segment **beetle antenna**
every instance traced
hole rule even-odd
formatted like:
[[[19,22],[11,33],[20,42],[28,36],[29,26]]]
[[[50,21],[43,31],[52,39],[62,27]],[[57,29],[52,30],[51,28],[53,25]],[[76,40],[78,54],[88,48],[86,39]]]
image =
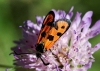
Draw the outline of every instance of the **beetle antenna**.
[[[18,55],[27,54],[34,54],[32,53],[18,53],[14,51],[14,52],[9,54],[9,55],[14,54]]]
[[[40,58],[44,65],[49,65],[49,63],[45,63],[43,59],[40,57]]]
[[[40,57],[40,58],[44,65],[49,65],[51,63],[45,63],[43,59]]]
[[[44,62],[47,60],[46,59],[42,57],[41,53],[36,53],[37,58],[40,58],[44,65],[49,65],[49,63],[48,63]]]

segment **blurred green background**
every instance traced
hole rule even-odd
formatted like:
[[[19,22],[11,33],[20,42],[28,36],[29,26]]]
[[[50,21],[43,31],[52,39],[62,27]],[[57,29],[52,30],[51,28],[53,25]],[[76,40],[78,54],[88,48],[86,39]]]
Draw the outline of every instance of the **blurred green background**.
[[[46,15],[51,9],[53,9],[60,10],[58,9],[65,10],[67,13],[71,7],[74,6],[74,15],[77,11],[82,12],[82,16],[83,15],[89,10],[92,10],[94,13],[92,19],[93,17],[92,26],[99,18],[100,20],[100,0],[58,0],[60,1],[56,0],[0,0],[0,71],[5,71],[5,69],[14,66],[12,65],[13,61],[13,55],[9,56],[10,51],[11,52],[10,48],[13,46],[14,46],[13,40],[17,40],[22,37],[21,29],[18,28],[19,25],[22,25],[23,21],[28,20],[28,19],[33,21],[36,22],[35,16],[39,15],[40,16]],[[98,51],[94,54],[94,56],[96,61],[93,63],[92,68],[87,71],[100,71],[100,50]],[[92,44],[93,47],[96,43],[100,42],[100,35],[96,36],[95,38],[91,39],[90,40],[90,41]],[[28,70],[22,70],[25,71],[30,71]],[[9,71],[11,71],[10,69]],[[14,71],[13,69],[12,71]]]

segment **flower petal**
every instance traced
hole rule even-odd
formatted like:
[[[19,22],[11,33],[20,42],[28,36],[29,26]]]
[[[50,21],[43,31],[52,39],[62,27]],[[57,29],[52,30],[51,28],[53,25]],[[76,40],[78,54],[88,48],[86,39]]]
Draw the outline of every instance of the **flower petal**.
[[[73,30],[77,29],[78,25],[79,26],[81,19],[81,13],[77,12],[75,17],[73,21],[72,22],[72,27],[75,29]]]
[[[36,16],[36,20],[37,24],[42,24],[43,22],[43,18],[39,16]]]
[[[92,22],[91,18],[93,13],[92,11],[88,11],[84,16],[82,20],[84,23],[82,23],[83,27],[83,32],[82,30],[83,34],[86,34],[91,24],[91,20]]]
[[[74,6],[72,6],[70,10],[66,16],[67,19],[71,19],[73,15],[73,12],[72,12],[74,8]]]
[[[98,43],[98,44],[94,46],[91,50],[92,54],[98,50],[100,49],[100,43]]]
[[[65,19],[66,14],[65,11],[59,10],[58,9],[58,13],[60,17],[58,18],[61,19]]]
[[[100,34],[100,20],[98,20],[95,24],[90,30],[87,34],[88,37],[91,38],[99,34]]]

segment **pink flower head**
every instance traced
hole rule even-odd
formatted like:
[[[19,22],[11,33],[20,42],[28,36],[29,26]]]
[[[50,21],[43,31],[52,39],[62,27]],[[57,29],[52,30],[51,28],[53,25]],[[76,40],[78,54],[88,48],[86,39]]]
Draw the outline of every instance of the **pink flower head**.
[[[93,13],[92,11],[88,11],[83,17],[82,19],[81,17],[81,13],[77,12],[75,18],[72,20],[71,25],[67,32],[61,36],[59,40],[51,47],[51,51],[49,51],[49,50],[42,54],[43,60],[50,63],[49,65],[44,65],[41,59],[37,58],[36,56],[36,52],[35,45],[37,41],[39,33],[41,29],[41,27],[44,17],[37,16],[36,18],[37,24],[34,23],[29,20],[25,21],[23,26],[20,26],[21,29],[22,27],[23,37],[23,38],[18,41],[13,41],[18,45],[12,48],[12,49],[14,57],[15,58],[14,65],[19,66],[26,68],[32,69],[32,68],[36,70],[37,71],[87,71],[92,66],[92,62],[94,62],[94,57],[91,55],[95,52],[100,49],[100,43],[97,44],[93,47],[92,47],[90,42],[89,41],[90,38],[92,38],[97,35],[100,34],[100,20],[99,20],[90,28],[89,28],[91,24],[92,20],[91,18]],[[53,9],[52,11],[54,11],[55,15],[55,21],[61,19],[67,19],[71,20],[71,19],[73,15],[73,11],[72,13],[73,8],[73,6],[67,14],[65,11],[59,10],[57,11]],[[23,54],[24,53],[26,54]]]

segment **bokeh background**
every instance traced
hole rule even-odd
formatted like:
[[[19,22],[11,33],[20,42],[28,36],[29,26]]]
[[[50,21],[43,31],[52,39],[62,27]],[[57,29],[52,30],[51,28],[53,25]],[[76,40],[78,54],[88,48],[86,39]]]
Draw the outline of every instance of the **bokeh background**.
[[[10,51],[11,52],[10,48],[14,46],[13,40],[17,40],[21,38],[22,37],[21,30],[18,26],[22,25],[23,21],[28,20],[28,19],[31,20],[36,23],[35,15],[36,16],[38,15],[41,16],[45,15],[52,9],[60,10],[58,9],[65,10],[67,13],[71,7],[74,6],[74,15],[77,11],[82,12],[82,16],[83,15],[89,10],[92,10],[93,12],[94,13],[92,19],[93,17],[92,25],[98,20],[100,19],[100,0],[0,0],[0,71],[5,71],[5,69],[13,66],[13,59],[14,59],[12,55],[9,56]],[[93,63],[92,67],[87,71],[100,71],[100,50],[96,52],[93,56],[94,56],[96,61]],[[95,44],[100,42],[100,35],[99,35],[97,36],[92,39],[90,39],[90,41],[92,44],[93,47]],[[23,69],[25,70],[19,70],[22,71],[30,71],[27,69]],[[8,70],[11,71],[15,71],[13,70]],[[31,71],[33,71],[32,69]]]

